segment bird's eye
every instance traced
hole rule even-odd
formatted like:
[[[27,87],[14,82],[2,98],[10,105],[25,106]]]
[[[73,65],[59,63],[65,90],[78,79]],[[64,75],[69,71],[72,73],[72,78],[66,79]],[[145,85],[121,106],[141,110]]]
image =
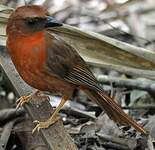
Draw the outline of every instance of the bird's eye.
[[[25,20],[27,25],[32,26],[34,26],[38,24],[39,20],[39,18],[26,18]]]
[[[31,26],[35,25],[37,22],[36,20],[30,19],[28,21],[27,19],[27,24]]]
[[[38,31],[44,28],[45,26],[45,24],[46,18],[37,17],[33,18],[35,17],[31,18],[27,18],[23,19],[25,20],[25,25],[31,30],[33,30],[33,32],[36,31]]]

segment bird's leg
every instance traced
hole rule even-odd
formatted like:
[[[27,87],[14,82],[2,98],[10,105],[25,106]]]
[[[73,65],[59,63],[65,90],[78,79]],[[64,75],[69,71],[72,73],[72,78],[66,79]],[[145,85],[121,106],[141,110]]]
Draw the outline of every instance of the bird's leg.
[[[32,131],[32,135],[36,130],[39,132],[39,130],[43,128],[47,128],[51,125],[55,123],[59,118],[58,114],[61,109],[67,100],[69,98],[65,96],[63,96],[60,103],[53,113],[52,115],[47,121],[43,122],[36,120],[33,122],[38,124],[36,126]]]
[[[31,94],[27,96],[23,96],[19,98],[16,102],[17,104],[16,109],[17,109],[22,106],[26,103],[30,102],[33,97],[40,97],[38,98],[42,97],[40,98],[45,100],[46,98],[47,100],[47,96],[39,94],[42,92],[38,90],[37,90]]]

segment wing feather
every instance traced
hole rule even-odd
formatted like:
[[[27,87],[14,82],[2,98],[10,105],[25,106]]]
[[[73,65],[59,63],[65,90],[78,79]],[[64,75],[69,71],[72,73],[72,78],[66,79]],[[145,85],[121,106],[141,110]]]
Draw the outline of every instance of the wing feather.
[[[79,86],[84,86],[97,90],[101,90],[96,79],[90,70],[85,62],[74,48],[73,48],[61,39],[56,35],[55,34],[47,33],[46,39],[47,38],[46,42],[48,54],[47,57],[46,68],[48,68],[48,72],[50,69],[50,72],[59,78],[76,85]]]

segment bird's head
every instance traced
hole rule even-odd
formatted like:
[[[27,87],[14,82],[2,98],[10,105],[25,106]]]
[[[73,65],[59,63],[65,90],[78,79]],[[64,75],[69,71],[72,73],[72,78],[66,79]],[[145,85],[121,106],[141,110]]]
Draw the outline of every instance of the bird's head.
[[[25,6],[22,6],[17,8],[11,15],[8,21],[7,26],[7,35],[11,34],[15,33],[13,34],[27,35],[31,35],[37,32],[42,31],[47,28],[50,27],[62,26],[62,24],[57,21],[52,17],[51,16],[47,16],[47,12],[46,11],[42,6],[34,5],[29,5]]]

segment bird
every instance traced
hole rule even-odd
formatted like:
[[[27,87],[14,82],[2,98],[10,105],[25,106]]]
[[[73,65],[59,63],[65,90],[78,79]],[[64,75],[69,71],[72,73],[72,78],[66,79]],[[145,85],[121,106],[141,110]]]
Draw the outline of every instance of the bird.
[[[19,74],[26,83],[32,87],[40,91],[57,92],[62,94],[61,102],[60,103],[53,113],[50,118],[45,121],[34,121],[36,125],[32,132],[34,133],[36,130],[45,129],[56,122],[59,119],[58,114],[61,109],[65,103],[73,94],[74,90],[78,89],[84,91],[89,98],[93,100],[106,112],[110,119],[114,121],[119,124],[131,126],[135,128],[138,131],[147,136],[148,131],[139,124],[131,117],[125,113],[115,100],[107,95],[91,71],[89,67],[83,59],[75,49],[64,41],[61,37],[49,30],[50,28],[63,26],[63,24],[58,21],[53,17],[48,15],[47,11],[42,6],[38,5],[24,5],[26,6],[21,6],[15,9],[9,17],[6,29],[7,37],[7,48],[11,58]],[[18,101],[18,107],[19,107],[30,101],[33,95],[37,94],[36,93],[26,96],[21,97]]]

